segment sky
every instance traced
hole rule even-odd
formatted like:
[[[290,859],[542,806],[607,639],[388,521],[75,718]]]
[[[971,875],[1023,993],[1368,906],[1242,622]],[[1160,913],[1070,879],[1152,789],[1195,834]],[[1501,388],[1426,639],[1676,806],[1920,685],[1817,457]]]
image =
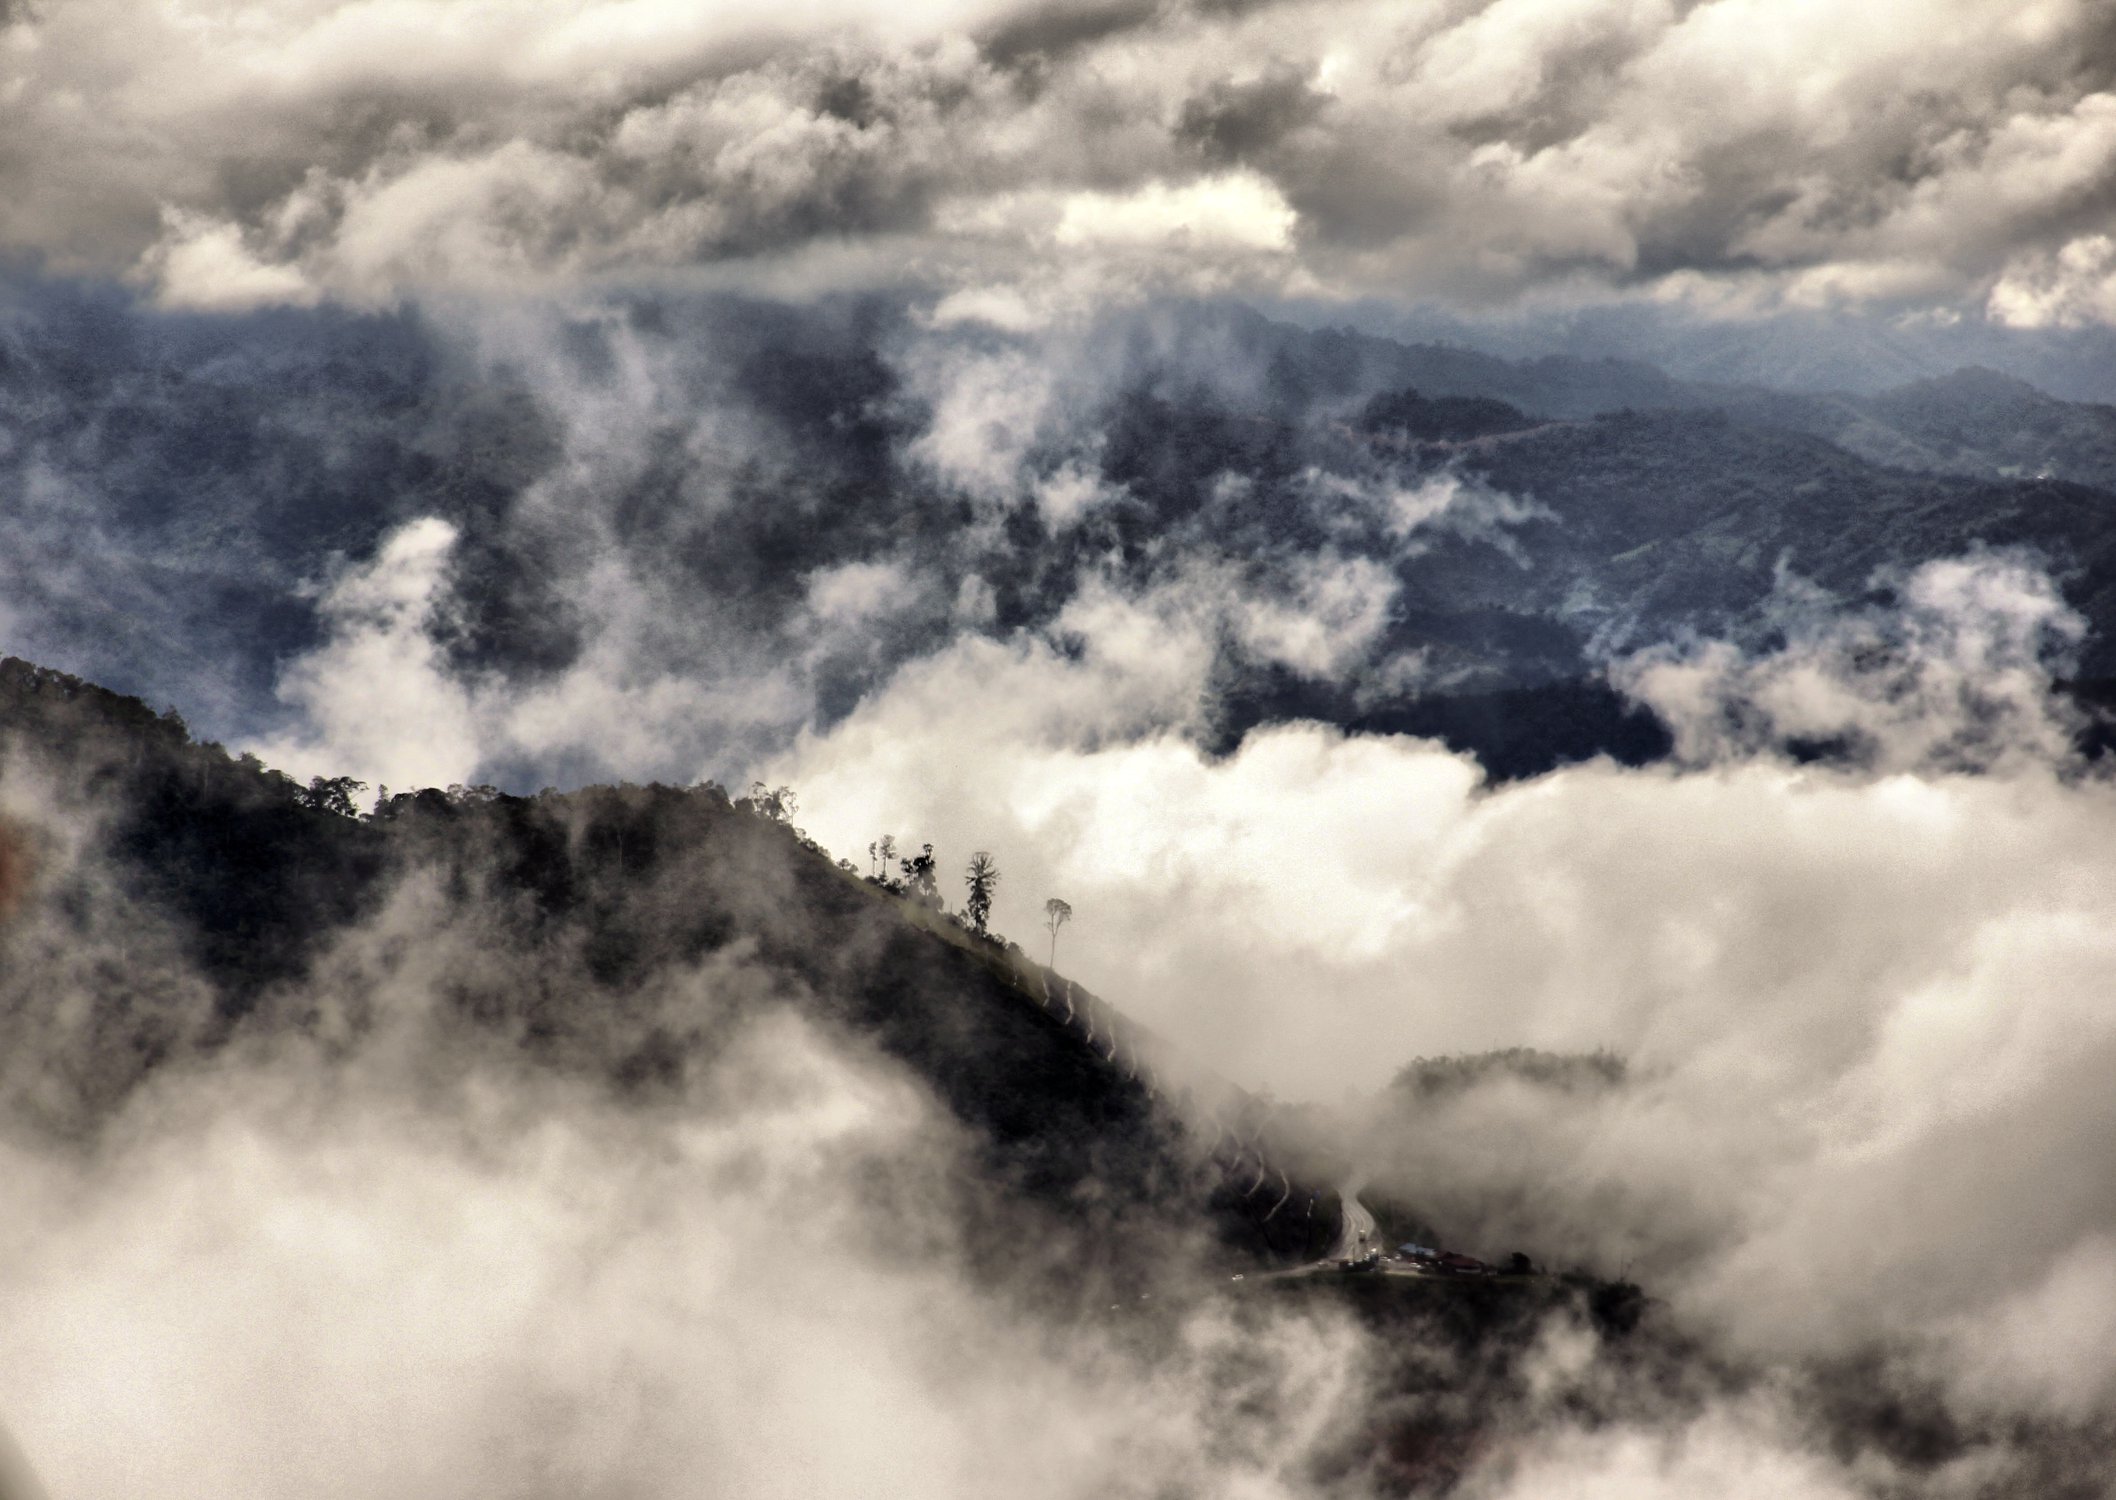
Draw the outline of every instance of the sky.
[[[1040,953],[1045,899],[1070,902],[1058,965],[1211,1070],[1287,1102],[1343,1109],[1367,1170],[1473,1245],[1634,1272],[1714,1357],[1767,1372],[1745,1387],[1589,1431],[1561,1411],[1604,1372],[1555,1330],[1536,1361],[1540,1418],[1473,1487],[1486,1497],[1885,1494],[1904,1473],[1830,1449],[1811,1383],[1870,1358],[1961,1426],[2016,1434],[1916,1484],[1963,1497],[2051,1479],[2116,1416],[2116,1199],[2109,1192],[2116,785],[2073,752],[2079,711],[2057,692],[2098,630],[2052,557],[1966,544],[1833,588],[1782,567],[1743,609],[1678,615],[1586,589],[1540,605],[1589,675],[1664,726],[1669,754],[1506,780],[1439,742],[1360,725],[1376,707],[1558,675],[1537,651],[1422,633],[1426,613],[1527,595],[1566,528],[1541,497],[1397,459],[1347,433],[1389,366],[1351,336],[1430,334],[1512,356],[1663,353],[1799,388],[1942,373],[1965,352],[2116,393],[2116,10],[2092,0],[1513,0],[695,5],[652,0],[0,0],[0,649],[140,694],[236,754],[386,788],[650,781],[790,785],[806,833],[858,864],[878,836],[937,846],[949,898],[972,850],[999,860],[995,928]],[[1259,1432],[1229,1431],[1215,1395],[1237,1332],[1202,1318],[1163,1367],[1092,1331],[1056,1338],[960,1285],[950,1245],[915,1265],[883,1255],[847,1152],[944,1178],[958,1149],[915,1082],[771,1012],[683,1115],[650,1119],[483,1057],[451,1083],[426,1076],[420,979],[346,979],[424,919],[410,891],[315,993],[385,993],[409,1042],[343,1076],[294,1047],[169,1082],[133,1104],[102,1155],[7,1134],[0,1280],[36,1290],[0,1309],[0,1411],[58,1499],[163,1492],[662,1497],[710,1462],[742,1493],[1188,1493],[1297,1498],[1362,1345],[1336,1320],[1285,1320]],[[7,1005],[85,992],[109,952],[186,997],[196,983],[109,891],[91,949],[23,919]],[[1520,1046],[1624,1057],[1625,1086],[1583,1095],[1503,1079],[1440,1103],[1381,1094],[1413,1058]],[[96,817],[12,770],[0,812],[90,870]],[[839,1232],[798,1264],[758,1224],[813,1211]],[[26,1097],[40,1052],[0,1076]]]
[[[79,0],[10,9],[0,79],[18,127],[1,165],[0,244],[55,270],[126,278],[169,307],[226,309],[335,300],[376,307],[409,293],[540,293],[634,277],[697,279],[793,294],[906,281],[942,294],[941,315],[1021,326],[1112,298],[1206,290],[1328,298],[1646,297],[1707,310],[1867,309],[2051,328],[2116,314],[2108,180],[2116,139],[2111,20],[2092,0],[1913,0],[1844,9],[1803,0],[1192,3],[693,6],[624,0],[127,5]]]

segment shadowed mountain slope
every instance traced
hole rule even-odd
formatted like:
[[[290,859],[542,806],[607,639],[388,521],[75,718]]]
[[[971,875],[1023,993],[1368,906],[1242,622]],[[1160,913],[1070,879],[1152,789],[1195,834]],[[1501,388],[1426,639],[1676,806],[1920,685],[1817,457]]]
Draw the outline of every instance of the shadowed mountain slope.
[[[1312,1253],[1336,1235],[1334,1212],[1273,1214],[1294,1186],[1268,1159],[1259,1107],[1223,1085],[1187,1119],[1166,1048],[1011,948],[865,882],[761,809],[712,787],[619,786],[519,799],[476,787],[396,795],[367,817],[349,816],[352,786],[321,782],[308,787],[189,739],[180,721],[78,680],[10,659],[0,664],[0,769],[19,815],[7,842],[29,877],[0,938],[0,1016],[14,1057],[41,1064],[35,1088],[9,1078],[9,1111],[34,1128],[87,1134],[158,1068],[284,1037],[354,1051],[386,1029],[384,997],[413,991],[443,1029],[645,1101],[679,1098],[741,1024],[776,1008],[915,1077],[963,1132],[979,1171],[949,1215],[992,1263],[1021,1263],[1023,1218],[1042,1226],[1052,1266],[1095,1283],[1141,1279],[1169,1238],[1215,1241],[1238,1261]]]

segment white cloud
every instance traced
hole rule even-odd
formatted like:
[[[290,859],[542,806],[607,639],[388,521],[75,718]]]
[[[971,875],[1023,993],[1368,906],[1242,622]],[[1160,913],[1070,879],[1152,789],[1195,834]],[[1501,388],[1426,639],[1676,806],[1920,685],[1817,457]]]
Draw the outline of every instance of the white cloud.
[[[1509,532],[1530,521],[1556,521],[1554,513],[1536,501],[1515,497],[1453,471],[1427,474],[1407,486],[1395,475],[1342,475],[1311,468],[1301,476],[1305,485],[1328,504],[1344,506],[1374,522],[1396,544],[1398,557],[1416,556],[1430,545],[1430,533],[1442,533],[1495,546],[1518,562],[1522,555]]]
[[[909,456],[945,481],[993,503],[1011,500],[1027,482],[1023,468],[1053,413],[1056,378],[1048,363],[1023,348],[984,352],[943,348],[921,358],[907,369],[915,392],[932,402],[931,420],[909,449]]]
[[[1809,1438],[1792,1418],[1762,1400],[1722,1404],[1693,1422],[1666,1429],[1625,1425],[1599,1431],[1566,1431],[1528,1443],[1505,1480],[1488,1491],[1497,1500],[1532,1500],[1560,1494],[1582,1500],[1685,1500],[1706,1494],[1731,1500],[1850,1500],[1866,1492],[1855,1478],[1814,1451]]]
[[[1065,197],[1053,236],[1060,247],[1150,247],[1208,251],[1222,246],[1274,252],[1288,247],[1298,218],[1274,184],[1250,172],[1206,178],[1175,186],[1152,180],[1127,194],[1079,193]]]
[[[1278,1415],[1232,1422],[1215,1398],[1247,1340],[1221,1310],[1186,1319],[1171,1357],[1149,1366],[1093,1325],[1048,1324],[976,1287],[947,1222],[934,1218],[958,1144],[910,1079],[833,1047],[789,1016],[770,1014],[735,1033],[706,1090],[665,1108],[625,1108],[588,1086],[527,1077],[494,1056],[456,1056],[445,1084],[405,1060],[370,1053],[334,1070],[297,1056],[245,1055],[206,1080],[169,1077],[139,1099],[93,1159],[30,1139],[0,1141],[16,1210],[0,1230],[0,1267],[24,1293],[0,1313],[0,1402],[51,1492],[91,1500],[190,1490],[241,1500],[299,1494],[344,1500],[390,1494],[519,1495],[596,1490],[648,1497],[695,1493],[701,1477],[760,1498],[888,1492],[1057,1498],[1139,1484],[1283,1497],[1344,1393],[1356,1336],[1325,1321],[1273,1319],[1269,1363],[1236,1376]],[[709,974],[684,999],[695,1014],[715,1005]]]
[[[1816,706],[1876,737],[1881,773],[1809,768],[1723,746],[1703,771],[1581,765],[1525,783],[1486,787],[1475,764],[1430,744],[1294,724],[1254,732],[1232,756],[1208,758],[1182,729],[1200,679],[1126,642],[1137,609],[1079,614],[1081,658],[986,643],[950,648],[772,767],[804,793],[804,823],[828,845],[859,847],[883,831],[934,843],[949,869],[972,848],[992,849],[1005,873],[994,926],[1023,937],[1050,894],[1073,904],[1064,968],[1215,1070],[1284,1095],[1330,1101],[1380,1085],[1413,1056],[1523,1045],[1570,1052],[1609,1047],[1630,1058],[1632,1085],[1611,1094],[1553,1095],[1522,1085],[1476,1090],[1386,1140],[1376,1171],[1458,1244],[1629,1266],[1685,1317],[1757,1355],[1850,1355],[1875,1340],[1911,1352],[1958,1401],[2101,1411],[2116,1375],[2089,1333],[2033,1356],[2048,1327],[2102,1328],[2116,1313],[2103,1263],[2116,1229],[2116,1196],[2100,1188],[2116,1036],[2103,999],[2116,978],[2116,784],[2064,772],[2030,704],[2038,652],[2066,635],[2047,583],[2002,560],[1970,559],[1906,579],[1894,625],[1854,611],[1838,624],[1931,654],[1887,691],[1858,680],[1841,702],[1761,660],[1752,678],[1775,715]],[[1652,1435],[1594,1462],[1680,1476],[1695,1456]],[[1962,740],[1964,702],[2017,709],[1982,739]],[[1981,775],[1949,770],[1965,743],[1994,749]],[[1119,683],[1135,696],[1124,716],[1106,709]]]
[[[240,227],[229,223],[212,223],[177,210],[168,214],[164,237],[148,252],[144,269],[164,305],[187,310],[226,312],[278,304],[305,305],[315,302],[319,295],[296,267],[265,264],[245,245]]]
[[[1333,679],[1368,658],[1387,626],[1400,587],[1391,569],[1372,559],[1325,554],[1296,560],[1288,569],[1288,591],[1285,596],[1237,596],[1229,614],[1237,637],[1249,652],[1264,660],[1280,663],[1313,678]]]
[[[2116,323],[2116,240],[2105,234],[2092,234],[2073,239],[2054,252],[2030,251],[2010,261],[1988,297],[1988,312],[1994,320],[2015,328],[2075,327],[2090,323]]]
[[[900,608],[916,595],[916,585],[901,564],[890,562],[854,562],[823,569],[809,575],[807,590],[809,609],[820,619],[836,627],[855,627]]]
[[[72,265],[143,274],[183,306],[233,305],[315,294],[378,302],[434,289],[514,288],[714,266],[737,280],[930,287],[948,312],[1019,330],[1068,301],[1120,299],[1156,286],[1419,297],[1607,296],[1685,287],[1692,302],[1987,309],[2004,322],[2104,320],[2107,300],[2064,264],[2108,230],[2116,87],[2091,0],[2019,6],[1972,0],[1842,7],[1733,0],[1532,0],[1408,11],[1369,0],[1297,0],[1236,13],[1156,8],[1059,46],[1001,45],[1050,25],[1021,6],[726,8],[695,16],[638,0],[438,7],[429,0],[141,12],[106,0],[83,0],[18,22],[0,76],[29,146],[0,171],[0,243]],[[161,203],[193,227],[157,228]]]
[[[1783,649],[1752,659],[1724,641],[1652,648],[1618,663],[1612,675],[1621,688],[1654,708],[1675,733],[1677,755],[1694,763],[1743,758],[1797,742],[1835,745],[1876,768],[2000,767],[2019,760],[2046,765],[2067,757],[2077,717],[2051,696],[2052,670],[2083,637],[2086,625],[2040,569],[2017,559],[1987,556],[1927,563],[1900,582],[1901,607],[1849,613],[1782,579],[1777,613],[1789,639]]]
[[[593,606],[584,647],[562,672],[518,684],[456,665],[441,644],[456,528],[429,516],[392,532],[371,564],[345,571],[322,595],[326,642],[285,664],[277,681],[278,696],[300,716],[293,728],[244,747],[297,778],[344,774],[400,791],[465,782],[508,760],[586,766],[594,776],[659,774],[691,779],[744,754],[746,736],[780,741],[813,708],[798,659],[722,664],[667,660],[666,621],[652,585],[636,576],[620,553],[602,556],[569,586]],[[884,608],[908,584],[880,565],[872,574],[824,580],[811,656],[865,633],[861,609]]]
[[[278,686],[281,699],[301,713],[303,725],[292,737],[260,743],[254,748],[265,760],[297,776],[350,774],[371,782],[405,787],[444,786],[468,777],[479,762],[479,739],[468,695],[450,676],[431,632],[431,614],[443,596],[449,557],[458,536],[453,525],[426,517],[391,534],[369,566],[346,571],[324,594],[320,609],[332,639],[285,669]]]

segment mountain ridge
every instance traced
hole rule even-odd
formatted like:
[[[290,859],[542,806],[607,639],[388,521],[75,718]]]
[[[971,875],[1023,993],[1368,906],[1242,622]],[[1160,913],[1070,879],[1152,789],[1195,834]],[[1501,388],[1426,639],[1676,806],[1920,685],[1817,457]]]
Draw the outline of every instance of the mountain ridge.
[[[89,1133],[159,1067],[212,1056],[248,1035],[315,1031],[318,977],[364,962],[365,932],[406,920],[401,893],[415,889],[419,940],[441,956],[429,981],[466,1025],[506,1047],[630,1094],[677,1088],[733,1020],[760,1002],[782,1003],[908,1068],[971,1135],[994,1180],[1073,1224],[1072,1238],[1100,1249],[1102,1278],[1151,1278],[1124,1250],[1132,1221],[1205,1227],[1239,1263],[1305,1255],[1335,1235],[1334,1208],[1295,1224],[1271,1211],[1295,1195],[1264,1132],[1266,1110],[1239,1089],[1182,1066],[1167,1042],[1013,948],[860,879],[784,823],[715,787],[615,786],[521,798],[479,787],[395,794],[365,817],[349,815],[349,784],[320,778],[307,789],[258,763],[191,740],[180,717],[12,657],[0,662],[0,773],[34,777],[48,805],[94,821],[95,870],[39,857],[35,837],[16,834],[31,870],[16,916],[80,930],[68,910],[100,888],[109,919],[140,932],[168,929],[210,1003],[186,1009],[182,994],[160,1007],[122,971],[97,976],[95,1033],[57,1060],[72,1097],[43,1090],[40,1129]],[[730,1000],[670,1010],[669,978],[725,971]],[[34,963],[20,950],[7,1019],[35,1026]],[[1196,1119],[1218,1121],[1213,1138],[1198,1138]],[[486,967],[492,951],[524,956]]]

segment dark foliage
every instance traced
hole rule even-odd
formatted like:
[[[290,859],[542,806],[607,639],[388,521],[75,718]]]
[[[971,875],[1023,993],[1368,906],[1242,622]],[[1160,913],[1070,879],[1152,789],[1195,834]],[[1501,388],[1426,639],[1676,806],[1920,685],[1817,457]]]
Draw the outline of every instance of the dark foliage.
[[[1537,425],[1538,421],[1505,402],[1488,397],[1466,396],[1442,396],[1428,399],[1412,388],[1371,398],[1360,413],[1359,427],[1371,433],[1397,433],[1419,441],[1462,441],[1522,430]]]
[[[1503,1078],[1517,1079],[1543,1088],[1570,1091],[1600,1091],[1620,1087],[1627,1079],[1627,1064],[1621,1056],[1603,1050],[1592,1053],[1549,1053],[1529,1048],[1511,1048],[1498,1051],[1414,1059],[1392,1081],[1391,1088],[1418,1100],[1463,1092],[1473,1087]]]
[[[394,794],[364,820],[346,816],[347,784],[326,780],[307,786],[189,739],[180,720],[82,682],[11,659],[0,665],[0,754],[19,769],[34,766],[110,817],[101,855],[141,919],[181,936],[188,961],[214,994],[219,1021],[181,1044],[212,1051],[237,1027],[306,1027],[307,1013],[291,1005],[317,956],[347,937],[409,878],[429,882],[428,921],[467,927],[499,961],[441,978],[439,999],[464,1023],[539,1064],[600,1078],[619,1091],[650,1098],[683,1088],[743,1015],[762,1004],[793,1005],[813,1023],[895,1060],[928,1087],[965,1133],[983,1186],[957,1206],[971,1243],[995,1267],[1018,1264],[1022,1205],[1042,1214],[1063,1264],[1094,1282],[1151,1275],[1150,1247],[1198,1229],[1247,1257],[1296,1247],[1285,1227],[1264,1224],[1269,1195],[1226,1191],[1227,1167],[1209,1162],[1167,1105],[1043,1002],[1041,973],[1011,945],[975,935],[934,911],[931,848],[906,864],[913,892],[899,898],[841,868],[789,825],[784,788],[735,802],[717,787],[617,786],[522,798],[475,786]],[[179,1044],[151,1014],[113,1012],[133,1065],[79,1105],[84,1126]],[[669,1010],[667,984],[725,959],[741,975],[709,1003]]]

